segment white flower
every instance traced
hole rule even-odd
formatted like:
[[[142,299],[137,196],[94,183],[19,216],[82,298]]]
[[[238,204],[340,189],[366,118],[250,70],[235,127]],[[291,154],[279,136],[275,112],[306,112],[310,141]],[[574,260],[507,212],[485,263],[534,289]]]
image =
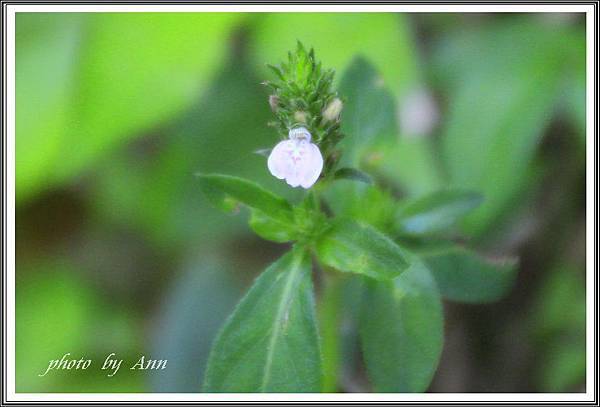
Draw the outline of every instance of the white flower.
[[[289,131],[289,140],[285,140],[278,143],[273,149],[268,159],[268,167],[271,174],[279,179],[285,179],[288,184],[293,187],[301,186],[306,189],[310,188],[318,179],[323,167],[323,159],[320,151],[317,145],[311,143],[311,136],[307,129],[303,127],[298,127]]]

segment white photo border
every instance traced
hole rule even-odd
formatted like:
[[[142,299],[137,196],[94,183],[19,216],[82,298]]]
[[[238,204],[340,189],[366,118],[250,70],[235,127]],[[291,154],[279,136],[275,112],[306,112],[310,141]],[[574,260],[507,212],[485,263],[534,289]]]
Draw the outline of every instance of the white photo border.
[[[2,171],[3,186],[2,195],[3,256],[2,295],[3,314],[2,329],[2,405],[31,403],[42,404],[167,404],[315,404],[319,403],[338,404],[396,404],[405,403],[425,405],[442,404],[487,404],[492,405],[517,404],[543,404],[598,405],[598,371],[597,232],[598,203],[597,199],[598,85],[598,1],[564,2],[487,2],[483,3],[431,1],[415,3],[383,2],[364,4],[350,2],[321,4],[297,2],[293,4],[215,2],[211,3],[197,3],[113,1],[104,3],[35,1],[28,2],[2,1],[3,44],[2,61],[3,114]],[[16,393],[15,388],[15,12],[114,12],[361,12],[400,12],[407,13],[424,12],[433,13],[560,12],[585,13],[586,17],[586,221],[586,354],[587,360],[586,393],[434,393],[412,394],[375,393],[274,394],[150,393]]]

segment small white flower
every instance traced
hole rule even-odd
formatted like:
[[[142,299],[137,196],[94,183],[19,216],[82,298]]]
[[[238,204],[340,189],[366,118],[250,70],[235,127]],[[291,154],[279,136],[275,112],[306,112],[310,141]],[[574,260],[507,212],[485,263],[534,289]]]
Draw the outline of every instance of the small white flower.
[[[268,167],[271,174],[279,179],[285,179],[288,184],[293,187],[301,186],[306,189],[310,188],[318,179],[323,167],[323,159],[320,151],[317,145],[311,143],[311,135],[305,127],[298,127],[289,131],[289,140],[285,140],[278,143],[273,149],[268,159]]]

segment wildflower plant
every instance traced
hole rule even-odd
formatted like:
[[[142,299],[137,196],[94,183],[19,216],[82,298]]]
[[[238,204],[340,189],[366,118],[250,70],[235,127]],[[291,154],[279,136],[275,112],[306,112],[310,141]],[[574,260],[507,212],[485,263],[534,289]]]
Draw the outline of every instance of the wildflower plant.
[[[297,48],[281,66],[269,66],[275,79],[264,83],[272,93],[268,100],[275,118],[269,124],[280,137],[266,154],[265,170],[291,187],[306,189],[303,199],[294,204],[247,179],[217,174],[199,174],[199,181],[205,196],[216,206],[230,213],[242,205],[250,211],[249,225],[261,238],[291,245],[291,249],[261,274],[226,321],[213,345],[206,370],[203,390],[209,392],[329,392],[344,390],[341,368],[347,369],[342,342],[348,342],[340,328],[341,319],[352,319],[358,334],[365,369],[374,392],[417,392],[426,390],[434,375],[442,349],[443,337],[442,296],[452,300],[472,303],[493,301],[503,295],[514,278],[515,262],[507,259],[490,260],[457,242],[459,221],[480,204],[482,197],[470,191],[444,189],[418,198],[404,199],[387,186],[369,149],[381,142],[376,136],[385,128],[391,97],[380,85],[374,70],[365,60],[358,59],[351,65],[342,81],[345,99],[333,89],[334,71],[322,67],[313,50],[306,50],[299,42]]]

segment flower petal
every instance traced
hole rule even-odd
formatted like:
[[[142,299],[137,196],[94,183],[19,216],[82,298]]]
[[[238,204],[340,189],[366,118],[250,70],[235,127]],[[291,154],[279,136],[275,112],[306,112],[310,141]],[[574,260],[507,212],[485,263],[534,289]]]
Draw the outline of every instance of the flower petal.
[[[273,149],[270,154],[268,158],[268,168],[272,175],[279,179],[285,179],[290,171],[288,159],[288,155],[286,150],[290,148],[290,143],[293,143],[289,140],[285,140],[278,143]]]
[[[311,187],[318,179],[321,173],[323,166],[323,159],[320,151],[318,147],[314,144],[310,143],[306,151],[309,152],[307,159],[304,165],[302,177],[300,184],[303,188],[307,189]]]
[[[286,177],[286,181],[289,185],[293,187],[297,187],[300,185],[302,178],[301,179],[303,161],[296,163],[290,159],[289,171]]]

